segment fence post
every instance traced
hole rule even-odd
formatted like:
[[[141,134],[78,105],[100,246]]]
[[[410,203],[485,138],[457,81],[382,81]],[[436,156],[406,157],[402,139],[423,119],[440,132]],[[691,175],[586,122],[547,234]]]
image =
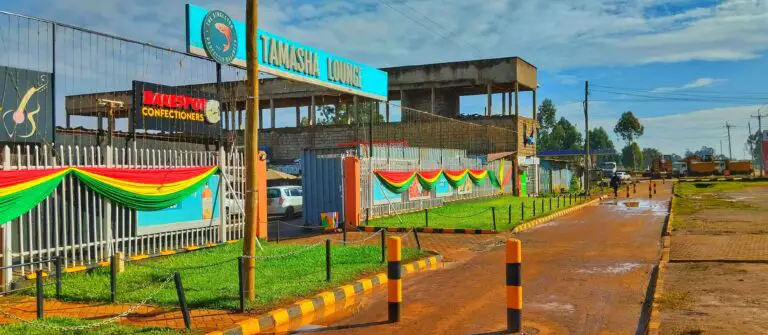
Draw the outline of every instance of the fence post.
[[[534,198],[532,201],[533,215],[533,217],[536,217],[536,203]]]
[[[174,279],[178,298],[180,305],[183,318],[186,329],[191,329],[191,321],[182,283],[180,275],[178,272],[174,272]]]
[[[343,241],[344,245],[346,245],[347,239],[347,224],[348,223],[344,222],[342,224]]]
[[[43,294],[43,270],[37,270],[35,279],[36,285],[36,305],[37,319],[42,320],[44,315]]]
[[[226,243],[226,228],[228,211],[225,205],[227,197],[226,198],[227,190],[227,184],[225,184],[224,174],[226,173],[226,152],[223,145],[219,150],[218,164],[220,173],[218,186],[219,202],[219,211],[220,223],[218,229],[218,243]],[[233,197],[235,201],[239,201],[238,197]]]
[[[280,240],[280,232],[281,224],[280,226],[281,221],[278,220],[277,222],[276,237],[276,243],[279,244]]]
[[[512,221],[512,215],[511,213],[512,209],[512,205],[510,205],[512,204],[508,205],[508,225],[511,225]]]
[[[414,235],[417,245],[418,250],[421,250],[421,247],[419,238],[417,233],[417,229],[413,229]]]
[[[245,312],[245,291],[244,287],[245,283],[245,275],[244,257],[240,256],[238,258],[238,273],[239,293],[240,311],[241,313]]]
[[[62,258],[61,256],[57,256],[55,260],[56,282],[55,287],[56,285],[56,299],[61,299],[62,285]]]
[[[388,255],[388,310],[389,322],[392,323],[400,321],[402,298],[402,283],[401,276],[402,272],[401,263],[401,238],[394,236],[388,238],[387,245],[389,250]]]
[[[2,245],[3,261],[2,265],[7,268],[2,270],[3,287],[8,290],[12,281],[13,273],[13,269],[10,267],[13,263],[13,257],[11,257],[13,248],[12,247],[12,221],[7,222],[0,222],[4,224],[0,228],[2,232],[2,237],[3,241]],[[11,153],[9,145],[3,146],[2,164],[3,170],[10,170],[11,164]]]
[[[524,215],[525,209],[525,202],[523,202],[525,201],[521,202],[521,221],[524,221],[524,219],[525,213]]]
[[[386,231],[385,229],[381,229],[381,261],[382,263],[385,262],[386,258]]]
[[[495,232],[496,228],[496,216],[495,207],[491,207],[492,215],[493,225],[493,229]]]
[[[550,195],[549,200],[549,210],[552,211],[552,198]]]
[[[507,292],[507,316],[508,332],[513,333],[521,332],[522,328],[522,287],[521,254],[521,247],[520,240],[514,239],[508,239],[506,243],[506,286]]]
[[[543,213],[545,212],[544,199],[542,198],[540,199],[541,203],[540,205],[541,209],[542,214]]]
[[[329,282],[331,281],[331,241],[330,239],[326,239],[326,245],[325,243],[326,249],[326,260],[325,258],[326,264],[326,281]]]
[[[116,282],[117,270],[118,264],[116,255],[112,255],[110,258],[110,301],[115,304],[116,298]]]
[[[425,208],[424,210],[425,218],[425,227],[429,227],[429,220],[428,209]]]

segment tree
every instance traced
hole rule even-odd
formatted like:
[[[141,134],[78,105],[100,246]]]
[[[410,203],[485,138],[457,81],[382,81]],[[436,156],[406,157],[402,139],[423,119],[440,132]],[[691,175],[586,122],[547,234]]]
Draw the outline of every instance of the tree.
[[[583,145],[582,146],[583,139],[582,134],[577,130],[576,126],[572,124],[565,118],[561,118],[553,127],[549,133],[542,133],[539,142],[540,150],[557,150],[582,149]]]
[[[606,149],[615,149],[614,143],[610,139],[607,133],[603,127],[599,127],[589,131],[589,135],[590,141],[589,140],[591,150]]]
[[[628,144],[633,143],[635,139],[643,135],[644,131],[644,128],[640,122],[633,114],[630,110],[622,114],[619,120],[616,124],[614,128],[614,132]]]
[[[347,109],[344,104],[339,106],[339,111],[337,112],[335,106],[329,105],[322,106],[316,106],[316,114],[317,116],[316,125],[332,125],[347,124]],[[379,123],[384,122],[384,117],[382,114],[375,111],[375,106],[376,102],[370,103],[363,102],[358,104],[359,111],[356,116],[353,109],[349,116],[352,118],[352,123],[357,124],[368,124],[371,112],[373,111],[374,117],[374,123]],[[309,121],[307,117],[302,117],[300,121],[301,125],[305,126],[309,125]]]
[[[538,108],[538,114],[539,122],[541,127],[540,131],[548,132],[555,126],[556,120],[556,114],[557,110],[554,104],[551,99],[547,98],[541,103]]]
[[[650,167],[652,164],[653,160],[663,158],[663,157],[662,153],[658,150],[654,148],[644,148],[642,151],[642,167],[645,168]]]
[[[668,155],[668,159],[672,162],[677,162],[682,160],[682,157],[680,155],[672,153]]]
[[[625,168],[629,168],[633,170],[638,170],[637,162],[642,162],[643,158],[643,154],[639,146],[636,142],[634,142],[626,146],[622,149],[622,163]]]

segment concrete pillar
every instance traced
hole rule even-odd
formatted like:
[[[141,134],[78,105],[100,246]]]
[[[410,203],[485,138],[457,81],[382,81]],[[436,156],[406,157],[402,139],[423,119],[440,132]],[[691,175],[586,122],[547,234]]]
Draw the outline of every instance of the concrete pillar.
[[[502,90],[502,109],[501,113],[502,115],[506,115],[507,104],[506,103],[506,92],[503,92]]]
[[[433,114],[435,114],[435,89],[433,86],[431,89],[431,103],[430,107],[431,111],[429,111]]]
[[[270,109],[271,123],[271,127],[273,130],[276,126],[276,122],[275,117],[276,117],[275,112],[274,99],[270,98]]]
[[[354,121],[354,123],[359,124],[360,122],[360,116],[359,105],[358,96],[354,94],[353,99]]]
[[[386,102],[385,103],[385,117],[386,123],[389,123],[390,121],[390,106],[388,101]]]
[[[532,92],[532,116],[533,120],[535,120],[537,119],[537,115],[536,96],[536,90],[535,88]]]
[[[514,98],[515,116],[518,117],[519,117],[519,100],[518,102],[519,94],[519,86],[517,81],[515,81],[514,86]]]
[[[297,101],[297,104],[295,108],[296,126],[296,127],[300,127],[301,125],[300,106],[300,105]]]
[[[492,114],[492,84],[488,83],[490,84],[487,84],[487,115],[485,116],[491,116]]]
[[[263,116],[263,109],[259,108],[259,112],[258,110],[259,116],[259,129],[264,129],[263,124],[264,117]],[[240,129],[240,120],[239,116],[237,121],[238,125],[238,129]]]
[[[340,117],[341,109],[341,96],[337,96],[336,101],[334,104],[334,108],[335,117],[338,119]]]
[[[309,109],[308,113],[309,123],[310,126],[314,126],[316,123],[316,117],[315,112],[316,114],[315,108],[316,110],[315,101],[315,96],[311,96],[311,100]]]

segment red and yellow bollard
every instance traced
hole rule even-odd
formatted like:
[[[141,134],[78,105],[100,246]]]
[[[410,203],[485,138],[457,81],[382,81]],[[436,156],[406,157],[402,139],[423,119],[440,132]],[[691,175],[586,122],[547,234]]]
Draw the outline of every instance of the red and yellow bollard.
[[[626,197],[629,198],[630,198],[630,189],[628,184],[626,187]]]
[[[652,181],[649,180],[648,188],[649,198],[652,198]]]
[[[402,280],[401,251],[401,241],[400,237],[393,236],[387,238],[388,278],[388,308],[389,322],[393,323],[400,321],[402,301]]]
[[[632,183],[633,187],[633,193],[636,194],[637,192],[636,188],[637,182],[634,182]]]
[[[514,239],[508,239],[506,242],[506,277],[507,299],[507,316],[508,332],[515,333],[522,331],[522,287],[521,254],[521,244],[520,240]]]
[[[656,194],[657,193],[657,189],[656,182],[654,182],[653,185],[653,194]]]

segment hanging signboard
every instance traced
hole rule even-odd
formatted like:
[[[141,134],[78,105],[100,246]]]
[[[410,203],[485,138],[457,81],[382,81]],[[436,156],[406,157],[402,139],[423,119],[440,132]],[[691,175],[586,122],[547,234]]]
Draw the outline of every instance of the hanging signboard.
[[[0,77],[2,81],[0,85],[0,115],[2,119],[2,128],[0,128],[0,142],[53,143],[54,126],[53,111],[53,98],[50,87],[51,74],[47,73],[15,68],[0,66]]]
[[[387,92],[388,76],[386,72],[289,40],[277,35],[258,29],[257,40],[259,71],[279,77],[326,87],[337,90],[382,101],[387,101]],[[211,11],[191,4],[186,4],[186,18],[187,52],[201,56],[209,57],[222,64],[230,64],[241,67],[246,67],[246,27],[244,22],[233,20],[224,12],[216,10]]]
[[[194,91],[190,88],[183,88],[160,85],[137,81],[133,81],[133,88],[134,96],[133,125],[134,129],[157,130],[168,132],[179,132],[189,134],[216,137],[221,134],[220,115],[220,104],[215,98],[215,94],[201,91]]]

